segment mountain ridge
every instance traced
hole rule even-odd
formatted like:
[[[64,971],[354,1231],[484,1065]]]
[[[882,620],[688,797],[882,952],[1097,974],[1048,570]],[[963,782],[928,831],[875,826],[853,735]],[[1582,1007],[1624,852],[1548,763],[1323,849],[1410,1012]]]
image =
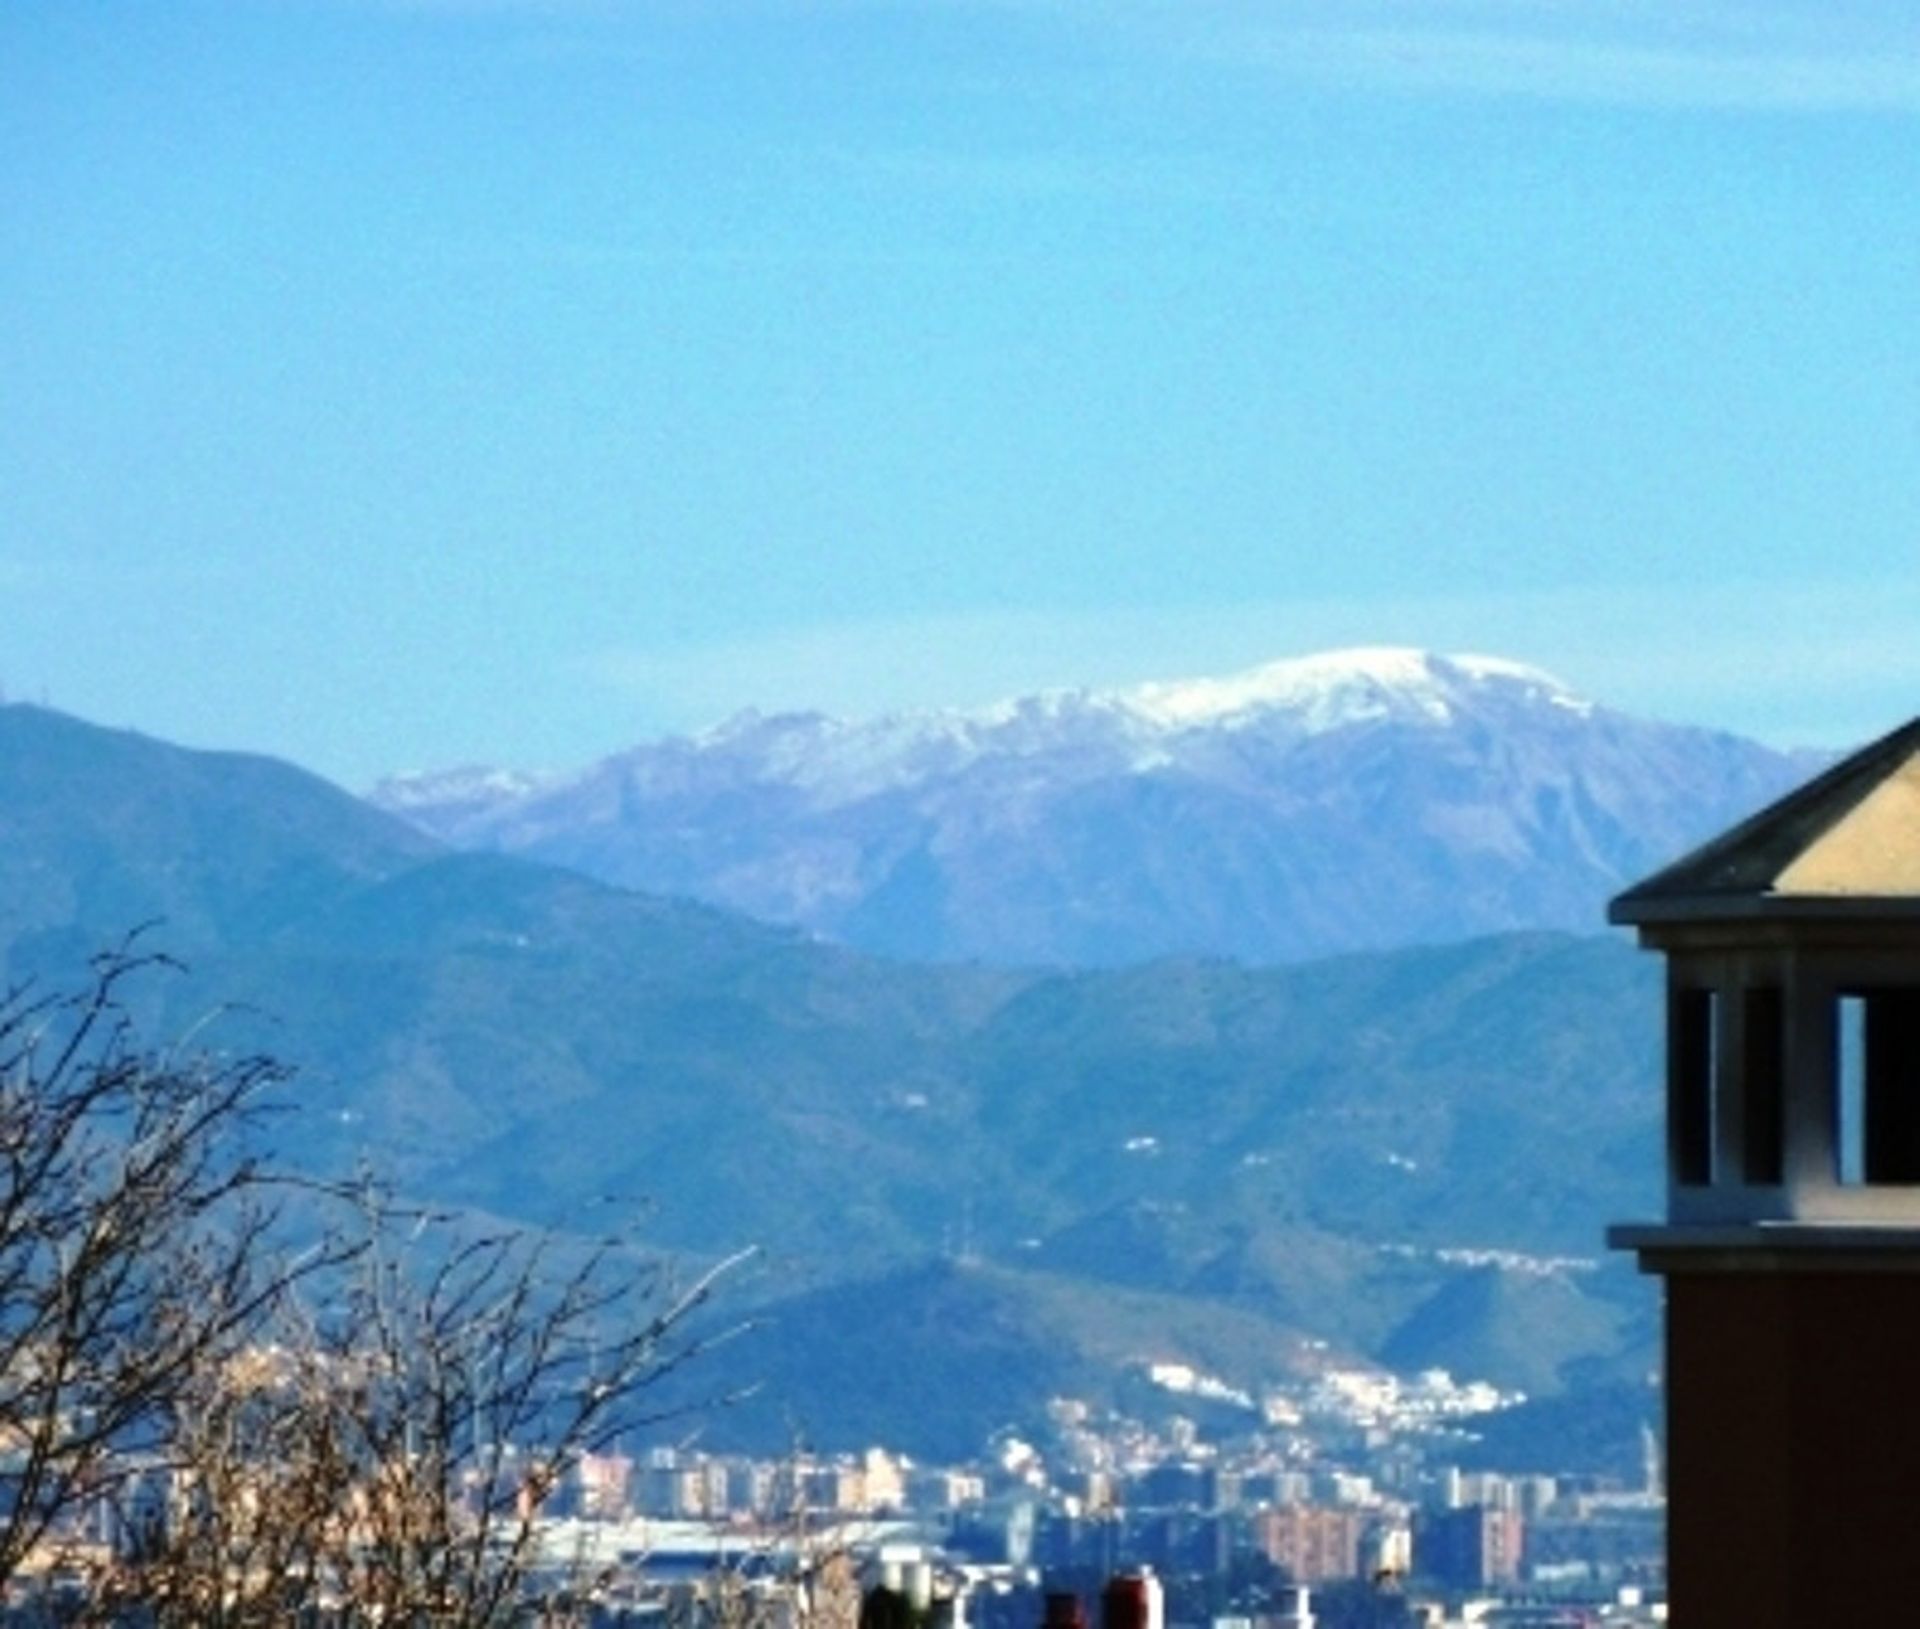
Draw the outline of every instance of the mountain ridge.
[[[845,777],[847,769],[832,762],[851,745],[862,755],[919,752],[957,757],[980,751],[982,739],[1012,754],[1046,747],[1045,729],[1068,720],[1148,742],[1210,725],[1248,726],[1264,714],[1283,713],[1307,735],[1390,715],[1441,723],[1462,685],[1490,684],[1533,693],[1578,714],[1595,706],[1543,669],[1502,658],[1467,654],[1446,656],[1410,647],[1356,647],[1266,663],[1233,675],[1110,687],[1058,687],[1025,693],[980,706],[910,709],[848,719],[817,710],[741,709],[709,728],[618,751],[599,762],[643,757],[650,746],[678,740],[697,750],[747,747],[791,779],[808,766],[790,761],[801,748],[818,753]],[[469,764],[443,771],[409,772],[386,776],[370,790],[369,801],[397,809],[455,804],[476,815],[590,776],[596,765],[570,773]],[[827,773],[827,795],[841,802],[882,788],[850,776],[836,783]]]
[[[383,782],[373,801],[450,843],[541,858],[627,887],[681,894],[897,959],[1028,965],[1114,965],[1170,955],[1224,955],[1260,964],[1533,928],[1591,931],[1612,892],[1800,780],[1815,760],[1719,732],[1638,719],[1592,703],[1540,669],[1494,657],[1372,647],[1271,663],[1236,676],[1102,690],[1055,690],[975,709],[838,720],[819,713],[742,714],[698,735],[649,741],[562,777],[479,770]]]

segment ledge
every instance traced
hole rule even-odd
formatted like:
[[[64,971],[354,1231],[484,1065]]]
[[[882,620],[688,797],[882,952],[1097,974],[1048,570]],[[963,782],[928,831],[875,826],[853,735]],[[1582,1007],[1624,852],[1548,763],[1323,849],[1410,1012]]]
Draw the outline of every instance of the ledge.
[[[1804,1221],[1761,1221],[1742,1223],[1663,1223],[1615,1224],[1606,1230],[1608,1248],[1636,1252],[1643,1270],[1659,1272],[1696,1271],[1810,1272],[1903,1272],[1920,1274],[1920,1226]]]

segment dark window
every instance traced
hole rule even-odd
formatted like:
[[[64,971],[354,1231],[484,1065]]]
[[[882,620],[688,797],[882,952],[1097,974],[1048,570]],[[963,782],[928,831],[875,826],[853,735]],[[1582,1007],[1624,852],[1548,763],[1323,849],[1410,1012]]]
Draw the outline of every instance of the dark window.
[[[1743,1178],[1748,1184],[1778,1185],[1783,1179],[1784,1047],[1782,991],[1776,986],[1753,987],[1745,992],[1742,1036],[1744,1059],[1742,1137]]]
[[[1843,996],[1839,1003],[1837,1123],[1837,1178],[1844,1184],[1920,1185],[1920,987],[1866,988]]]
[[[1865,1180],[1871,1184],[1920,1184],[1920,989],[1891,988],[1865,991],[1864,1082]]]
[[[1684,1185],[1706,1185],[1713,1180],[1713,1090],[1717,993],[1706,989],[1675,990],[1669,1006],[1669,1146],[1674,1182]]]

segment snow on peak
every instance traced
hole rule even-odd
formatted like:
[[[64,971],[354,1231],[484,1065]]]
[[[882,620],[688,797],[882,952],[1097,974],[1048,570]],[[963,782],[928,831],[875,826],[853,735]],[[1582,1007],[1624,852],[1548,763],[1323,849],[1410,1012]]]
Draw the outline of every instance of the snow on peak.
[[[1559,696],[1575,699],[1567,688],[1557,677],[1538,667],[1498,657],[1473,654],[1454,654],[1441,660],[1476,680],[1511,681],[1546,691]]]
[[[1460,704],[1491,687],[1518,688],[1575,711],[1591,709],[1545,671],[1505,659],[1473,655],[1446,656],[1407,647],[1364,647],[1276,661],[1233,676],[1147,684],[1107,693],[1106,700],[1158,726],[1175,729],[1225,724],[1274,710],[1293,713],[1310,733],[1389,716],[1447,722]]]
[[[417,820],[432,812],[435,830],[458,832],[496,824],[532,804],[585,797],[616,813],[625,798],[709,794],[719,787],[780,786],[823,809],[891,791],[952,781],[984,762],[992,764],[1002,800],[1037,794],[1047,786],[1119,773],[1151,773],[1205,754],[1208,733],[1255,729],[1278,743],[1380,720],[1439,728],[1487,708],[1553,706],[1584,716],[1593,708],[1542,670],[1493,656],[1445,655],[1405,647],[1366,647],[1278,660],[1235,675],[1145,683],[1126,688],[1044,690],[976,708],[894,712],[849,720],[815,712],[746,710],[699,734],[646,743],[564,778],[470,766],[433,775],[391,777],[374,790],[374,802]]]
[[[475,804],[512,801],[538,791],[552,778],[542,773],[470,764],[437,771],[405,771],[383,777],[368,794],[375,804],[396,812],[457,802]]]
[[[1004,762],[1050,759],[1064,772],[1085,775],[1123,765],[1135,773],[1163,767],[1179,754],[1177,739],[1190,731],[1233,730],[1271,721],[1285,733],[1310,736],[1381,718],[1439,726],[1495,697],[1553,703],[1582,713],[1591,709],[1548,674],[1509,660],[1479,655],[1444,656],[1413,648],[1383,647],[1341,650],[1272,662],[1237,675],[1151,683],[1107,690],[1060,689],[1021,695],[985,707],[897,712],[854,722],[810,712],[767,716],[750,710],[692,740],[695,750],[741,757],[756,778],[783,782],[832,803],[954,775],[987,758]]]

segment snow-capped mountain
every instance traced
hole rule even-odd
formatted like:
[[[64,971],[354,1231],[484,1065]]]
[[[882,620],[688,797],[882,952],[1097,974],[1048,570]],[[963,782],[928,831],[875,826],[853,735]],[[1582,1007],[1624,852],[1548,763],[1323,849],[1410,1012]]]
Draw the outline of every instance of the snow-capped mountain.
[[[1287,721],[1307,735],[1386,718],[1443,725],[1454,721],[1462,710],[1505,702],[1543,702],[1583,713],[1593,709],[1544,670],[1498,658],[1467,655],[1444,657],[1406,647],[1346,650],[1275,662],[1229,678],[1150,684],[1107,694],[1105,700],[1166,729]]]
[[[1368,648],[1277,662],[1234,676],[1106,690],[1054,690],[975,710],[893,714],[866,721],[748,711],[701,735],[649,742],[563,778],[470,769],[383,782],[374,801],[459,844],[523,852],[630,886],[690,895],[879,951],[913,957],[1111,963],[1170,953],[1224,954],[1265,961],[1521,927],[1598,928],[1605,896],[1795,782],[1812,764],[1724,734],[1642,721],[1593,705],[1541,670],[1494,658]]]

